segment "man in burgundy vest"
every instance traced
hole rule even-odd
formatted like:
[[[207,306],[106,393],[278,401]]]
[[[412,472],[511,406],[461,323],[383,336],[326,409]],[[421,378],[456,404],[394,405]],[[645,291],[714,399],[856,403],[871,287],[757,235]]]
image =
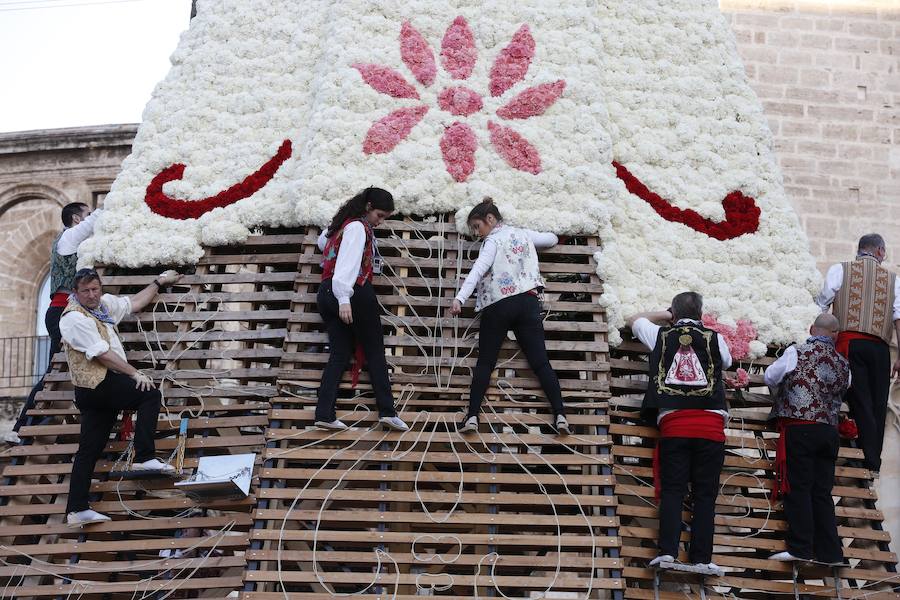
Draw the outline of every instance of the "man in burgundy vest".
[[[649,563],[651,567],[674,561],[677,557],[682,525],[682,505],[690,482],[693,506],[688,562],[713,571],[721,571],[711,560],[713,547],[715,504],[719,488],[719,475],[724,462],[725,446],[724,425],[728,415],[721,369],[730,367],[732,361],[729,349],[722,336],[702,325],[702,297],[694,292],[684,292],[675,296],[668,311],[643,313],[631,316],[626,321],[635,336],[651,350],[648,361],[649,380],[640,415],[660,428],[660,436],[654,456],[654,471],[659,498],[659,555]]]
[[[839,321],[832,315],[823,312],[810,328],[810,336],[805,343],[788,347],[780,358],[765,370],[765,381],[772,388],[774,400],[771,418],[776,419],[780,436],[776,452],[776,497],[784,497],[784,510],[788,528],[786,540],[787,551],[777,553],[769,558],[782,561],[811,560],[832,564],[841,564],[843,560],[842,546],[837,530],[832,492],[836,461],[840,445],[837,427],[842,399],[850,384],[849,362],[835,350],[835,341],[839,332]]]
[[[849,359],[853,383],[845,398],[859,429],[859,443],[865,455],[865,466],[876,474],[880,471],[882,449],[891,375],[900,373],[900,358],[891,366],[889,345],[894,334],[900,340],[900,289],[895,274],[880,266],[886,255],[885,242],[879,234],[869,234],[859,238],[857,258],[852,261],[832,265],[827,272],[824,287],[815,300],[824,313],[831,307],[841,330],[836,342],[836,350]]]

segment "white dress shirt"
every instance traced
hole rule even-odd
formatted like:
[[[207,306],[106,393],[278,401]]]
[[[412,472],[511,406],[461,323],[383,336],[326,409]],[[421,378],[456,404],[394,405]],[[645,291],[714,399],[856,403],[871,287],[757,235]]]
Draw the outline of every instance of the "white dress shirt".
[[[474,291],[478,283],[492,267],[496,256],[497,248],[496,241],[491,237],[504,225],[498,225],[484,240],[477,259],[465,280],[456,298],[461,304],[465,303]],[[531,230],[523,229],[537,250],[553,247],[558,243],[558,238],[555,234],[546,232],[538,232]]]
[[[77,253],[78,246],[92,235],[95,221],[103,211],[99,209],[94,211],[87,217],[77,224],[64,230],[57,243],[57,253],[63,256],[68,256]]]
[[[352,221],[344,227],[340,248],[336,260],[335,270],[332,279],[332,291],[340,305],[349,303],[353,293],[353,288],[359,275],[366,242],[366,235],[365,226],[359,221]],[[318,248],[323,252],[328,239],[325,230],[321,233],[317,241]]]
[[[822,289],[816,297],[815,302],[824,313],[828,311],[842,285],[843,279],[843,267],[840,262],[831,266],[827,271]],[[894,290],[894,298],[892,320],[900,319],[900,277],[895,279]]]
[[[798,362],[798,356],[795,345],[792,345],[785,349],[782,355],[767,368],[764,373],[764,380],[767,385],[773,388],[780,384],[786,375],[795,370]]]
[[[798,356],[796,346],[792,345],[787,348],[779,358],[766,368],[764,375],[764,382],[771,388],[777,387],[787,375],[796,369],[798,362]],[[852,373],[850,377],[852,380]]]
[[[657,339],[661,326],[657,325],[646,318],[641,317],[634,322],[632,326],[632,333],[637,338],[652,351],[656,345]],[[718,340],[719,350],[722,362],[722,369],[728,369],[732,364],[732,357],[728,346],[722,334],[716,333]],[[659,411],[657,423],[661,421],[663,417],[677,409],[664,409]],[[688,323],[700,325],[700,322],[692,319],[682,319],[677,321],[676,325]],[[709,412],[720,414],[724,420],[728,421],[728,412],[724,410],[710,410]]]
[[[59,323],[62,340],[74,349],[84,353],[88,359],[93,359],[97,356],[111,350],[123,360],[127,360],[125,352],[114,325],[107,323],[102,323],[106,328],[110,339],[109,344],[102,338],[93,319],[75,311],[64,314]],[[104,294],[101,298],[101,304],[105,307],[116,324],[133,311],[129,297]]]

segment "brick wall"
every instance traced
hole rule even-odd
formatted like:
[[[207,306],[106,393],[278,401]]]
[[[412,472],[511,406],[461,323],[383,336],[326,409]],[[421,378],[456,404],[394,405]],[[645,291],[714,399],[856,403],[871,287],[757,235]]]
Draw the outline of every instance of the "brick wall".
[[[859,235],[875,231],[886,237],[890,267],[900,269],[900,0],[805,1],[773,0],[719,0],[720,7],[733,28],[747,74],[768,115],[784,177],[785,188],[801,218],[820,268],[852,256]]]

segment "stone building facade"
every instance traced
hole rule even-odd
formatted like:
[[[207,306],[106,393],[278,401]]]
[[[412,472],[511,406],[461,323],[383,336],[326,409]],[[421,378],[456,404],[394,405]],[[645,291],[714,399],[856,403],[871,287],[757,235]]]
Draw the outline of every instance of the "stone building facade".
[[[133,124],[8,133],[0,134],[0,238],[3,242],[0,246],[0,338],[19,338],[36,335],[40,290],[49,270],[49,250],[62,225],[60,218],[61,207],[70,202],[82,202],[96,208],[102,202],[130,149],[137,127]],[[21,393],[21,388],[11,387],[19,383],[18,379],[8,379],[9,374],[18,374],[24,363],[14,350],[19,346],[6,345],[0,348],[4,355],[0,361],[0,396],[14,396]]]
[[[895,0],[720,0],[720,6],[731,24],[752,85],[761,100],[772,129],[788,195],[800,215],[820,268],[852,256],[859,235],[873,231],[883,233],[889,245],[887,262],[896,270],[900,265],[900,2]]]

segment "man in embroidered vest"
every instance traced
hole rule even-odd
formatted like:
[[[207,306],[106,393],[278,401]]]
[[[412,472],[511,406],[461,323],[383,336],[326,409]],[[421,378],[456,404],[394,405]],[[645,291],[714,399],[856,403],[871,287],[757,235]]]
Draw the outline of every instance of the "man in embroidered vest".
[[[724,462],[725,444],[724,423],[728,417],[722,371],[730,366],[732,361],[728,346],[722,336],[702,325],[702,297],[694,292],[685,292],[674,296],[670,310],[633,315],[626,320],[635,337],[651,349],[648,361],[649,380],[641,411],[642,418],[659,425],[660,435],[654,455],[654,476],[659,503],[659,555],[649,563],[651,567],[674,561],[677,556],[682,525],[682,505],[690,482],[693,508],[688,562],[716,572],[721,570],[712,562],[715,504],[719,488],[719,475]]]
[[[154,298],[161,287],[177,282],[182,276],[172,271],[165,272],[140,292],[132,296],[118,296],[103,294],[99,275],[93,269],[80,269],[73,278],[74,291],[60,321],[60,327],[72,382],[75,387],[75,403],[81,413],[81,429],[78,449],[73,462],[67,507],[67,522],[71,527],[111,520],[106,516],[90,509],[88,505],[90,482],[96,462],[102,454],[119,413],[123,410],[136,411],[133,470],[175,472],[171,466],[155,458],[155,433],[162,396],[149,377],[129,364],[116,326],[127,314],[140,311]]]
[[[780,436],[776,454],[776,481],[775,496],[784,498],[784,511],[788,526],[786,541],[787,551],[777,553],[769,558],[781,561],[812,560],[837,565],[843,562],[842,546],[837,530],[832,492],[836,461],[840,445],[837,427],[842,399],[850,384],[850,363],[835,350],[835,341],[839,332],[838,318],[823,312],[810,328],[811,336],[805,343],[788,347],[782,356],[765,370],[765,382],[771,387],[774,400],[771,418],[777,419]]]
[[[72,290],[72,280],[76,271],[77,255],[78,246],[92,235],[95,221],[103,210],[92,211],[85,203],[75,202],[62,207],[61,217],[64,227],[51,246],[50,265],[50,282],[51,298],[44,320],[50,340],[50,348],[47,368],[48,372],[53,356],[61,350],[61,337],[59,327],[59,321],[68,302],[68,298]],[[36,394],[43,389],[44,384],[43,377],[31,391],[22,408],[19,416],[10,433],[6,435],[6,440],[12,443],[19,443],[18,431],[25,422],[28,411],[34,407]]]
[[[852,386],[844,398],[859,429],[859,444],[865,455],[865,467],[877,474],[880,470],[883,441],[891,376],[900,374],[900,358],[891,366],[889,343],[895,334],[900,341],[900,287],[895,274],[880,266],[886,255],[885,241],[879,234],[868,234],[860,238],[856,260],[832,265],[827,272],[823,288],[816,298],[816,302],[825,313],[831,305],[833,313],[839,321],[841,331],[836,340],[836,350],[849,359],[853,380]]]

